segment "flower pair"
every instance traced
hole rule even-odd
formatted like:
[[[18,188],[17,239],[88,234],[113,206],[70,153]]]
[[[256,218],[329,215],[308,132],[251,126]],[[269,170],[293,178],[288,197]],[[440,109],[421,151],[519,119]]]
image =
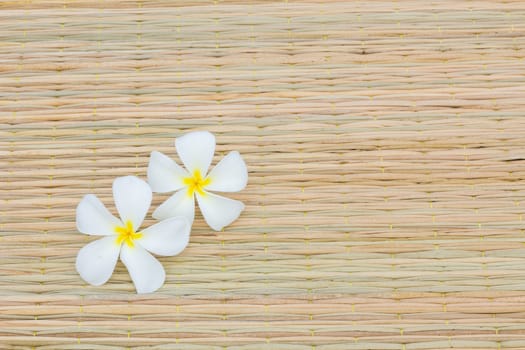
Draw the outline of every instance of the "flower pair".
[[[150,293],[161,287],[165,279],[165,273],[161,263],[149,253],[165,256],[174,256],[183,251],[189,241],[191,226],[194,219],[195,197],[206,222],[215,230],[220,230],[235,220],[244,208],[244,203],[214,194],[208,191],[231,192],[241,191],[246,185],[248,177],[246,166],[239,153],[235,151],[229,153],[208,173],[215,149],[215,138],[210,132],[193,132],[176,139],[175,145],[179,156],[186,169],[182,168],[174,161],[160,152],[152,152],[148,168],[148,183],[134,176],[126,176],[115,179],[113,186],[113,196],[120,219],[112,215],[95,195],[89,194],[82,199],[77,208],[76,222],[78,230],[84,234],[105,236],[101,239],[91,242],[80,250],[77,257],[76,268],[82,278],[91,285],[102,285],[111,277],[119,256],[129,272],[138,293]],[[161,221],[143,230],[139,229],[148,211],[152,198],[152,192],[172,192],[176,192],[154,211],[153,217]]]

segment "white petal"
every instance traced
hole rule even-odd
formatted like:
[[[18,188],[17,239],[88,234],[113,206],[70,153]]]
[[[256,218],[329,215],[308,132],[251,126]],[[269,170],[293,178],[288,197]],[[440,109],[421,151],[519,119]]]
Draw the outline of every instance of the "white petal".
[[[144,235],[137,242],[147,250],[158,255],[169,256],[173,256],[182,252],[189,242],[191,225],[185,217],[174,217],[160,222],[140,232]]]
[[[162,193],[175,191],[185,186],[183,182],[184,178],[189,177],[189,173],[182,168],[172,159],[162,153],[156,151],[152,151],[147,172],[148,178],[148,182],[153,192],[157,192]]]
[[[244,208],[244,204],[242,202],[220,196],[207,192],[205,192],[205,195],[197,194],[198,203],[205,220],[211,228],[219,232],[223,227],[228,225],[238,218]]]
[[[176,139],[175,143],[177,152],[180,158],[188,171],[193,174],[195,170],[199,170],[202,177],[205,177],[214,154],[215,148],[215,139],[214,135],[206,131],[199,131],[186,134]]]
[[[165,272],[160,262],[137,243],[134,247],[130,247],[126,244],[123,244],[120,256],[122,261],[126,266],[135,286],[137,293],[147,293],[154,292],[163,285],[165,278]]]
[[[115,234],[114,227],[122,226],[122,222],[108,211],[102,202],[93,194],[89,194],[83,197],[76,210],[76,222],[78,231],[86,234],[97,235],[110,235]]]
[[[108,236],[92,242],[83,247],[78,253],[76,261],[76,268],[81,277],[90,284],[98,286],[104,284],[111,276],[115,267],[119,254],[120,246],[116,241],[116,236]]]
[[[248,178],[247,168],[245,163],[238,151],[232,151],[219,162],[211,171],[208,176],[211,182],[205,189],[209,190],[225,192],[236,192],[245,188]]]
[[[184,188],[175,193],[158,207],[153,213],[153,217],[158,220],[162,220],[167,219],[173,217],[177,217],[181,216],[186,218],[190,223],[193,223],[195,207],[194,199],[194,195],[189,196],[187,190],[188,189]]]
[[[125,176],[114,179],[113,186],[113,193],[115,204],[120,215],[121,219],[124,224],[129,220],[132,224],[136,232],[142,223],[151,203],[152,197],[152,191],[148,184],[144,181],[134,176]]]

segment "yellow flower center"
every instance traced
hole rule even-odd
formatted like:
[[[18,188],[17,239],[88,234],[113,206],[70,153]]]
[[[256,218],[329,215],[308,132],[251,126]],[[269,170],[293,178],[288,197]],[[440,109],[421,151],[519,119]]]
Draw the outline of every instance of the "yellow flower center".
[[[130,220],[128,220],[125,227],[121,227],[119,226],[115,227],[115,231],[118,235],[116,241],[118,245],[122,244],[124,242],[130,247],[134,247],[134,240],[139,239],[142,237],[142,233],[134,231],[133,226]]]
[[[187,195],[191,197],[194,193],[196,191],[201,195],[205,195],[204,188],[211,183],[211,179],[208,177],[204,179],[203,179],[199,170],[195,170],[193,174],[194,175],[183,179],[184,184],[187,185],[188,189]]]

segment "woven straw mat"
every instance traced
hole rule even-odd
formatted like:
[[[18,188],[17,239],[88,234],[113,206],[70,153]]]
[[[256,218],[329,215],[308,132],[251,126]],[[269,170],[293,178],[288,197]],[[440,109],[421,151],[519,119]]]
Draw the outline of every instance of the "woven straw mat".
[[[20,0],[0,2],[0,349],[168,349],[209,350],[274,349],[292,350],[393,349],[525,349],[525,1],[455,1],[243,1]],[[239,219],[218,233],[209,229],[198,211],[188,248],[179,256],[158,258],[166,269],[166,284],[153,294],[138,295],[121,261],[110,280],[100,288],[87,285],[74,270],[77,251],[95,238],[76,232],[75,209],[83,195],[93,192],[115,213],[110,184],[116,176],[135,175],[145,179],[150,151],[157,150],[177,159],[174,138],[194,130],[209,130],[217,136],[214,164],[229,151],[239,150],[248,165],[250,178],[246,189],[230,196],[247,204]],[[169,194],[156,194],[145,225],[154,224],[151,213]]]

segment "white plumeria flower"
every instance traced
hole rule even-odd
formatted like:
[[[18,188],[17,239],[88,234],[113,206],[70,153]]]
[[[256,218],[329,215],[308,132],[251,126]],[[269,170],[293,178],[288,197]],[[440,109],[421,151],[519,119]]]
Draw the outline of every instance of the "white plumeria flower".
[[[129,272],[135,286],[137,293],[147,293],[155,291],[163,285],[165,278],[165,273],[162,264],[148,252],[164,256],[173,256],[182,252],[189,242],[191,225],[186,218],[176,217],[160,222],[140,231],[139,229],[149,208],[152,198],[152,192],[150,186],[144,181],[134,176],[126,176],[115,179],[113,183],[113,195],[116,207],[121,219],[117,218],[110,213],[99,199],[92,194],[85,195],[77,207],[76,218],[77,228],[81,233],[105,237],[87,244],[79,251],[76,262],[77,271],[86,282],[98,286],[103,284],[111,277],[119,256]]]
[[[162,219],[177,216],[183,216],[193,223],[195,208],[195,196],[205,220],[212,229],[219,231],[237,219],[244,208],[244,204],[239,201],[227,198],[214,194],[208,191],[231,192],[236,192],[245,188],[248,180],[247,166],[237,151],[232,151],[227,155],[208,173],[208,169],[211,163],[215,150],[215,136],[207,131],[198,131],[189,133],[176,139],[175,144],[177,152],[186,169],[184,169],[168,156],[156,151],[151,153],[148,169],[148,181],[153,191],[161,193],[177,191],[153,212],[153,218]]]

